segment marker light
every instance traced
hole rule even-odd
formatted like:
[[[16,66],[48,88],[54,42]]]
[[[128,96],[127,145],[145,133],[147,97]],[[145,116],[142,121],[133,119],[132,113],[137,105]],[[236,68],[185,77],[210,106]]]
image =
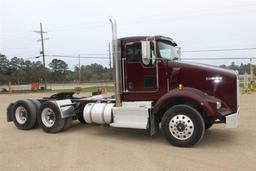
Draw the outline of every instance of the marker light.
[[[183,84],[179,84],[178,88],[179,90],[183,90]]]

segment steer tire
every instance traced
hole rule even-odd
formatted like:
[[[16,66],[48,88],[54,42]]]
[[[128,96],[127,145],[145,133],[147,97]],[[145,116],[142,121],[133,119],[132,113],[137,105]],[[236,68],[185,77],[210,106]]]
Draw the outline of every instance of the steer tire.
[[[166,111],[162,119],[162,126],[163,132],[166,138],[172,145],[182,147],[189,147],[194,145],[200,141],[203,137],[205,130],[205,124],[203,119],[201,115],[197,110],[190,106],[186,105],[175,105]]]
[[[24,130],[28,130],[33,129],[36,124],[36,109],[34,105],[31,101],[27,100],[19,100],[13,105],[12,114],[12,118],[15,125],[18,129]]]
[[[39,100],[33,99],[29,99],[34,105],[36,109],[36,116],[38,116],[39,115],[41,103],[40,104]],[[39,125],[37,119],[36,122],[34,126],[34,128],[37,128]]]
[[[49,101],[45,101],[47,102],[42,103],[39,114],[37,118],[38,118],[38,122],[41,127],[45,132],[50,133],[57,133],[63,130],[63,129],[65,125],[66,120],[61,118],[61,114],[59,109],[57,105],[53,102]],[[52,121],[52,122],[48,120],[50,120],[50,117],[55,119],[51,119]],[[49,115],[51,116],[47,117],[49,113],[51,114]]]

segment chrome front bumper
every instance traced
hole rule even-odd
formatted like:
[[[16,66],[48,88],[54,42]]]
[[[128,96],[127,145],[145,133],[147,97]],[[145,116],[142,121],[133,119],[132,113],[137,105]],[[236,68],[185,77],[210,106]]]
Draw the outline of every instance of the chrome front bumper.
[[[236,113],[233,113],[229,115],[225,116],[226,124],[226,128],[237,128],[238,126],[239,120],[240,104],[240,91],[239,80],[238,75],[237,73],[236,84],[236,89],[237,93],[236,91],[237,100],[236,98],[237,102],[237,106],[238,108]]]
[[[226,120],[226,128],[237,128],[238,127],[239,119],[239,114],[240,108],[238,108],[237,112],[229,115],[225,116]]]

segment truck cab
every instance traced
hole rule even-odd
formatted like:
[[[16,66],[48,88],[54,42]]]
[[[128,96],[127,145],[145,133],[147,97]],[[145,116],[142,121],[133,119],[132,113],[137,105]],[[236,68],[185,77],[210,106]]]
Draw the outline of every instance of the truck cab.
[[[168,110],[176,106],[183,105],[181,108],[191,107],[200,113],[201,118],[204,123],[204,129],[207,129],[215,123],[226,123],[227,128],[237,127],[238,123],[239,103],[239,80],[236,72],[234,71],[208,65],[184,62],[180,58],[180,52],[176,42],[171,38],[160,36],[147,36],[143,37],[129,37],[118,39],[118,48],[120,52],[118,58],[120,58],[121,72],[119,85],[121,90],[120,95],[121,101],[129,102],[144,101],[152,101],[151,112],[151,118],[154,118],[150,125],[151,134],[154,134],[158,128],[159,123],[163,123],[163,117]],[[187,124],[178,124],[185,128]],[[183,120],[178,119],[178,123],[183,122]],[[179,132],[173,134],[178,137]],[[185,134],[184,131],[181,135]]]
[[[131,37],[119,39],[121,52],[120,58],[122,71],[121,80],[120,84],[122,89],[121,96],[122,101],[152,101],[154,105],[154,109],[158,110],[160,104],[164,106],[162,99],[170,94],[176,92],[180,95],[185,91],[199,96],[215,107],[204,112],[206,115],[215,119],[219,117],[218,113],[224,115],[236,112],[239,107],[239,90],[237,73],[234,71],[208,65],[195,63],[183,62],[180,58],[179,49],[173,39],[161,36],[157,36],[153,37]],[[197,101],[199,106],[205,106],[205,104],[201,104],[200,100],[194,97],[190,97],[187,95],[184,99]],[[148,54],[142,54],[144,46],[148,46],[149,51]]]

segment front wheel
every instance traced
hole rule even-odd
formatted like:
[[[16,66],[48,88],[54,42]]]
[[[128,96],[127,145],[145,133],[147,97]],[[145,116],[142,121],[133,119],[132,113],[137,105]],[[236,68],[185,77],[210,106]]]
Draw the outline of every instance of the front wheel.
[[[166,111],[162,119],[162,128],[165,136],[168,141],[172,144],[176,146],[184,147],[188,147],[193,145],[199,142],[202,138],[204,134],[205,130],[205,125],[204,121],[202,117],[198,111],[192,107],[187,105],[175,105]]]

